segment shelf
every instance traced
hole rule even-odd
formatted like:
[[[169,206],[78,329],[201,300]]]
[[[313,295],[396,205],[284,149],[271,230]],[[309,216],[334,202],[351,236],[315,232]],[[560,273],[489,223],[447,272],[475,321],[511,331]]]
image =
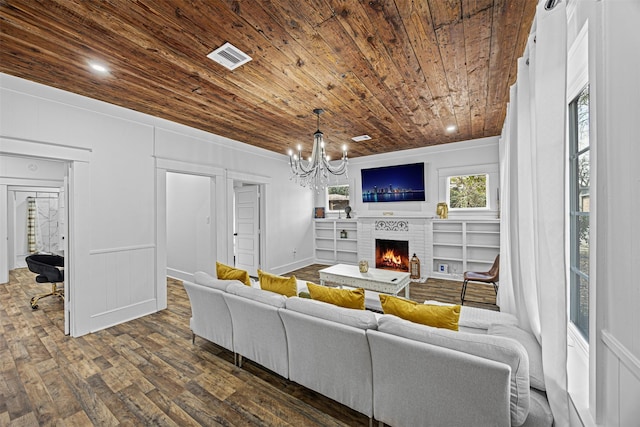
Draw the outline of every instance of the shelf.
[[[494,261],[495,260],[483,260],[467,259],[467,263],[473,263],[484,264],[488,264],[492,265]]]
[[[501,233],[498,231],[468,231],[465,233],[470,234],[483,234],[494,235],[498,235]]]
[[[314,226],[315,255],[318,262],[333,263],[337,262],[350,263],[356,263],[358,258],[357,249],[357,220],[353,219],[316,219]],[[342,231],[346,231],[348,237],[344,238],[340,237]]]
[[[338,249],[335,251],[342,253],[350,253],[357,254],[357,250],[340,249]]]
[[[434,256],[433,258],[434,260],[443,261],[450,261],[457,262],[461,262],[464,260],[461,258],[443,257],[438,257]]]
[[[479,271],[492,264],[495,257],[500,251],[500,221],[495,219],[489,220],[459,220],[451,223],[446,220],[433,220],[433,226],[432,247],[433,273],[444,278],[455,278],[462,271]],[[438,272],[439,264],[448,264],[448,272]]]

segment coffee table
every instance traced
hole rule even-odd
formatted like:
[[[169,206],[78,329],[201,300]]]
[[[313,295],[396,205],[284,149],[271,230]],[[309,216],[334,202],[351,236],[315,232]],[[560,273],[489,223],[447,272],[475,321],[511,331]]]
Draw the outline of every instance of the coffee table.
[[[410,274],[408,273],[382,269],[371,268],[365,273],[361,273],[358,266],[342,264],[337,264],[319,271],[320,277],[320,284],[325,286],[325,282],[331,282],[342,286],[355,287],[360,287],[372,291],[394,295],[398,295],[399,292],[404,289],[405,297],[409,299],[410,289]]]

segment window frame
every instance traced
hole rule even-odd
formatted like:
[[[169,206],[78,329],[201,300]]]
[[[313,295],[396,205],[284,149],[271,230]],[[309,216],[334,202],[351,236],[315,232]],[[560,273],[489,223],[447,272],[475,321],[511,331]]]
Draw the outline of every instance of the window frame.
[[[450,211],[466,212],[479,211],[485,211],[490,210],[491,199],[490,196],[490,172],[479,172],[477,173],[472,173],[454,174],[446,176],[445,181],[445,199]],[[484,174],[485,178],[485,207],[479,207],[455,208],[451,206],[451,178],[474,176],[479,176]]]
[[[581,210],[579,201],[580,191],[578,187],[580,183],[580,158],[585,154],[589,154],[589,196],[591,202],[591,140],[585,147],[580,148],[578,113],[578,100],[586,91],[589,97],[588,112],[590,121],[591,112],[590,86],[587,82],[568,104],[569,157],[569,228],[570,232],[569,239],[569,291],[568,300],[569,322],[573,328],[587,344],[590,338],[590,324],[591,308],[588,300],[587,305],[586,325],[581,325],[579,317],[580,295],[580,280],[587,281],[587,295],[589,301],[591,283],[588,263],[586,272],[581,269],[580,262],[580,237],[578,229],[578,224],[581,218],[587,218],[590,231],[591,225],[591,219],[590,210],[586,212]],[[592,249],[590,238],[588,242],[589,258]]]
[[[499,167],[499,163],[478,163],[462,166],[458,166],[442,168],[437,168],[438,183],[437,200],[433,200],[435,213],[435,205],[439,202],[446,202],[449,207],[447,184],[448,186],[448,177],[453,176],[478,175],[483,174],[488,175],[487,188],[487,208],[477,208],[449,209],[449,217],[464,218],[494,218],[499,215],[500,210],[499,187],[500,180]],[[497,151],[497,142],[494,147]]]
[[[329,194],[329,188],[336,187],[347,187],[349,190],[349,195],[348,206],[351,206],[351,189],[349,184],[335,184],[333,185],[327,185],[325,189],[326,211],[329,212],[333,213],[342,212],[345,210],[343,209],[339,209],[335,210],[331,209],[330,205]]]

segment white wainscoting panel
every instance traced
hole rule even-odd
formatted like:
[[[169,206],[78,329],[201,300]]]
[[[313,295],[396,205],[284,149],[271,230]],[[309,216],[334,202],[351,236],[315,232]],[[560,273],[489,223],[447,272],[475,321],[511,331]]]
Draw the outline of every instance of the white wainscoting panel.
[[[640,360],[609,331],[602,330],[602,339],[605,345],[606,353],[605,359],[609,380],[607,384],[608,389],[605,393],[607,421],[607,425],[614,425],[627,426],[636,425],[640,419],[640,384]]]
[[[94,331],[156,311],[155,260],[155,245],[141,245],[139,246],[90,251],[91,269],[93,276],[91,281],[93,310],[91,330]]]

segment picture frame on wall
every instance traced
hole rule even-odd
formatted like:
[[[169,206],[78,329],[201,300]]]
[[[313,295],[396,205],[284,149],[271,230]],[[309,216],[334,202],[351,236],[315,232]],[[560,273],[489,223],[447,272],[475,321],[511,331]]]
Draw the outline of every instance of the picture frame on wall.
[[[319,218],[325,218],[325,207],[315,207],[314,210],[314,218],[318,219]]]

